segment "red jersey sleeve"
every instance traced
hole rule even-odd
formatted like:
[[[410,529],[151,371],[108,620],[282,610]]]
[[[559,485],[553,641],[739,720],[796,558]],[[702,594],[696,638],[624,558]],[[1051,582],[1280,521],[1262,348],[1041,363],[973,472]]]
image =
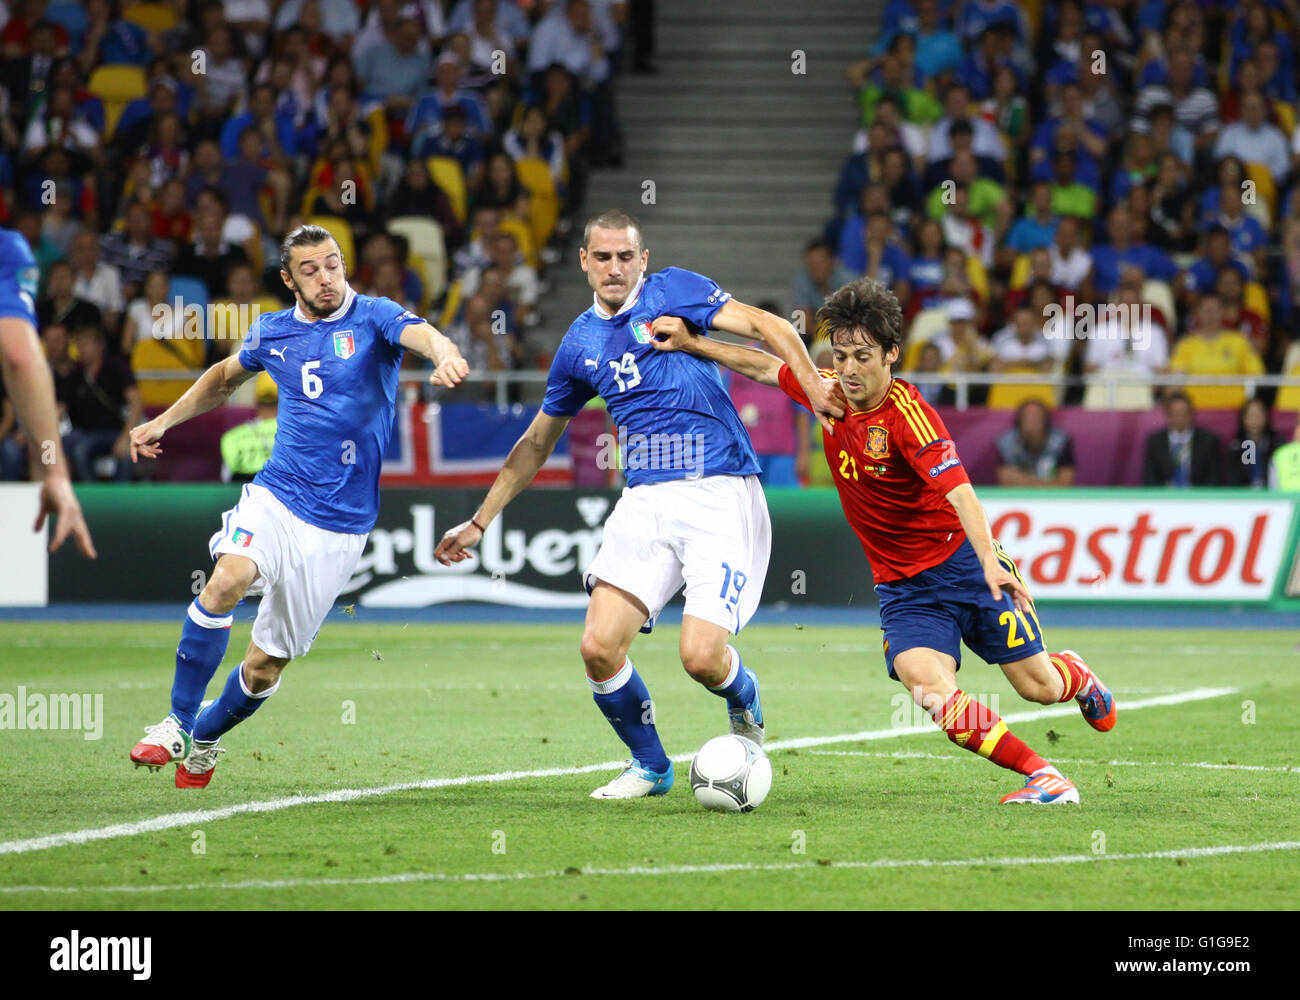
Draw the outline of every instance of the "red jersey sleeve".
[[[969,482],[969,478],[943,422],[936,412],[923,398],[904,387],[896,385],[892,391],[900,420],[899,427],[902,454],[922,481],[941,494],[945,494],[958,485]]]
[[[788,364],[783,364],[779,370],[778,381],[779,387],[794,401],[807,409],[812,410],[810,402],[805,391],[794,375]],[[838,377],[834,370],[824,369],[818,369],[818,374],[824,379],[834,379]]]

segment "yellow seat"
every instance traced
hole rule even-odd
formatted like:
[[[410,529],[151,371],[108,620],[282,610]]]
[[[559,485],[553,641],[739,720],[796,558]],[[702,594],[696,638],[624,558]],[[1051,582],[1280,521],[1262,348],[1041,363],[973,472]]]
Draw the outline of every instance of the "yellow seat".
[[[446,194],[459,221],[463,223],[468,219],[468,204],[466,180],[459,161],[450,157],[429,157],[427,164],[434,183]]]
[[[330,215],[314,215],[307,218],[308,224],[320,226],[328,230],[334,237],[343,255],[345,263],[345,275],[349,276],[354,273],[357,262],[355,252],[355,241],[350,224],[341,217]]]
[[[538,264],[537,248],[534,241],[531,228],[523,221],[514,216],[501,220],[499,227],[500,232],[509,234],[515,237],[519,252],[523,254],[526,262],[530,267],[537,268]]]
[[[1013,264],[1009,281],[1009,290],[1019,290],[1025,288],[1028,284],[1031,271],[1031,263],[1029,254],[1019,254]]]
[[[1283,131],[1284,135],[1293,135],[1297,122],[1296,110],[1292,104],[1280,100],[1273,102],[1273,108],[1277,121],[1278,127]]]
[[[88,90],[103,102],[105,117],[105,139],[112,136],[123,111],[129,102],[146,95],[146,78],[144,70],[137,66],[114,64],[97,67],[91,75],[88,85]]]
[[[206,344],[203,339],[195,338],[191,339],[175,338],[160,339],[146,335],[137,340],[131,352],[131,367],[134,372],[201,370],[204,366]],[[140,379],[138,385],[143,404],[147,406],[168,406],[177,401],[192,383],[189,379],[159,380]]]
[[[1261,317],[1267,325],[1271,320],[1271,307],[1268,295],[1263,285],[1257,282],[1248,282],[1245,286],[1243,292],[1243,306]]]
[[[523,157],[515,163],[516,173],[521,184],[529,193],[530,199],[529,221],[536,246],[545,246],[549,242],[559,218],[560,210],[560,201],[549,164],[539,157]]]
[[[922,310],[915,315],[906,333],[903,363],[900,370],[906,372],[916,371],[919,364],[922,349],[933,337],[947,329],[948,323],[946,306],[938,306]]]
[[[1300,386],[1283,386],[1278,391],[1274,404],[1274,409],[1280,411],[1295,411],[1300,413]],[[1294,364],[1284,374],[1290,377],[1300,377],[1300,364]]]
[[[967,278],[973,292],[977,294],[981,302],[987,303],[989,298],[989,285],[987,271],[978,257],[974,255],[967,255]]]
[[[383,106],[373,108],[366,119],[370,132],[368,152],[369,165],[372,175],[378,176],[381,172],[382,156],[388,147],[390,138],[387,119]]]
[[[442,331],[446,330],[454,320],[463,297],[463,291],[462,282],[458,280],[451,283],[448,289],[441,314],[438,321],[438,329]]]
[[[129,5],[121,14],[124,19],[150,32],[164,32],[175,28],[178,23],[178,17],[175,10],[170,4],[158,2],[141,2]]]
[[[1247,179],[1254,183],[1259,202],[1266,205],[1268,217],[1266,221],[1266,228],[1270,226],[1276,213],[1277,199],[1276,183],[1269,168],[1264,164],[1257,162],[1246,162],[1244,165]]]
[[[1042,402],[1050,408],[1056,408],[1058,387],[1048,384],[993,384],[990,389],[986,404],[987,409],[1014,410],[1027,400],[1036,399]],[[1028,373],[1030,369],[1022,369],[1020,373]],[[1017,372],[1014,368],[1008,372]]]
[[[436,301],[446,289],[447,258],[445,241],[442,229],[434,220],[419,216],[401,216],[390,220],[386,228],[389,232],[407,239],[413,267],[418,261],[420,267],[428,302]]]

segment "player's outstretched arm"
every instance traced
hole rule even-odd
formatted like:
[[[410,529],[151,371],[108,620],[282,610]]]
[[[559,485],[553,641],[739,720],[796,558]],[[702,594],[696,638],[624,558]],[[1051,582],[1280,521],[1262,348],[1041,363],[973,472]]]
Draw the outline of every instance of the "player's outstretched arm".
[[[435,551],[435,558],[445,566],[469,558],[468,549],[477,544],[489,524],[530,482],[551,454],[569,421],[569,417],[555,417],[539,411],[529,427],[513,447],[481,506],[473,518],[447,530]]]
[[[408,324],[398,338],[403,347],[433,362],[436,368],[429,378],[430,384],[453,387],[459,384],[469,372],[469,367],[455,343],[427,322]]]
[[[986,581],[995,600],[1000,600],[1003,590],[1009,591],[1017,608],[1025,613],[1032,608],[1032,598],[1026,586],[998,560],[986,512],[970,483],[962,483],[948,492],[946,497],[956,512],[963,528],[983,568]]]
[[[79,550],[87,558],[96,558],[96,553],[78,501],[72,489],[69,467],[62,448],[52,376],[34,327],[27,320],[16,317],[2,317],[0,321],[0,376],[4,379],[16,413],[33,450],[39,453],[40,461],[31,464],[43,478],[38,516],[33,529],[39,532],[49,514],[56,516],[50,550],[55,552],[71,534]]]
[[[132,428],[130,434],[131,456],[133,462],[138,462],[139,457],[155,458],[163,451],[158,443],[168,429],[214,408],[227,400],[237,387],[257,374],[244,368],[237,352],[211,366],[181,397],[166,410],[151,420]]]
[[[651,345],[656,349],[667,352],[679,350],[722,365],[746,377],[761,383],[774,386],[778,384],[781,360],[766,352],[750,347],[722,342],[712,338],[693,334],[681,318],[672,316],[660,316],[653,321]]]
[[[801,339],[787,320],[761,309],[730,299],[718,310],[712,321],[713,328],[764,343],[775,354],[788,365],[812,405],[812,409],[827,432],[831,432],[830,418],[842,418],[846,414],[842,401],[830,392],[819,375]]]

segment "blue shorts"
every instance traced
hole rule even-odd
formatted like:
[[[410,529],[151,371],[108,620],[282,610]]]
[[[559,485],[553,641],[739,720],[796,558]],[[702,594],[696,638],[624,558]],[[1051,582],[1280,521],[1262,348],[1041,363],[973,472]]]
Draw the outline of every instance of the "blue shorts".
[[[1011,595],[1004,591],[1001,601],[994,601],[985,582],[983,570],[968,539],[947,560],[912,577],[877,585],[886,666],[891,677],[897,679],[893,666],[894,656],[910,648],[925,647],[953,656],[959,669],[961,661],[961,641],[989,664],[1002,664],[1023,659],[1044,651],[1041,627],[1033,610],[1023,615],[1016,611]],[[1014,562],[998,547],[999,558],[1013,575],[1020,577]]]

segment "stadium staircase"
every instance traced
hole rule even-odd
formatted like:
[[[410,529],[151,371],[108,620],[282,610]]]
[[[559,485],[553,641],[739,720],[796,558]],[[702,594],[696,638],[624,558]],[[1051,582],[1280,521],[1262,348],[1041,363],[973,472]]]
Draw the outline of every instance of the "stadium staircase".
[[[651,271],[673,264],[708,274],[739,300],[752,304],[773,298],[787,314],[793,279],[805,246],[831,214],[833,187],[854,131],[855,103],[843,75],[850,62],[863,57],[877,34],[882,4],[861,0],[660,0],[656,5],[656,75],[624,75],[619,79],[618,106],[625,137],[626,168],[593,173],[587,206],[589,213],[613,206],[638,214],[646,227]],[[552,291],[545,303],[546,324],[533,334],[538,348],[557,344],[571,320],[591,303],[591,292],[575,262],[580,235],[563,261],[549,268]],[[795,49],[806,55],[803,75],[792,73]],[[654,204],[643,204],[642,193],[646,181],[654,182]]]

